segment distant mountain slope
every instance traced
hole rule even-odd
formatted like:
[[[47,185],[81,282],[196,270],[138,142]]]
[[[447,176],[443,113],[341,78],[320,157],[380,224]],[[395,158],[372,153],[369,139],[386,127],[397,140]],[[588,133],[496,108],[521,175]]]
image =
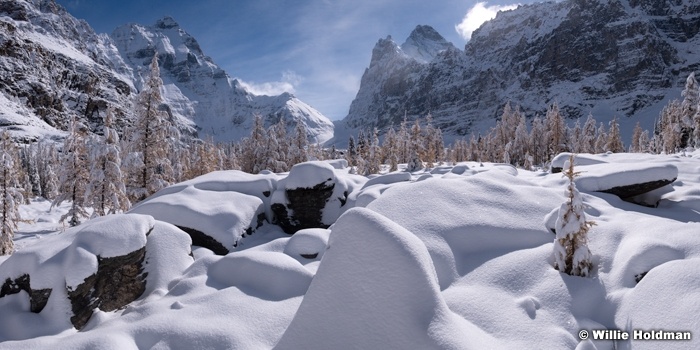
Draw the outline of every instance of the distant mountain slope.
[[[211,136],[218,141],[236,140],[249,134],[254,113],[264,115],[267,124],[277,123],[282,117],[291,130],[298,119],[306,125],[311,142],[323,142],[333,137],[333,124],[319,112],[290,94],[275,96],[257,96],[249,92],[204,54],[195,39],[184,31],[172,18],[165,17],[152,26],[129,24],[116,29],[112,35],[98,34],[84,21],[76,19],[52,0],[11,0],[0,2],[0,126],[10,129],[16,137],[28,140],[49,136],[60,137],[72,117],[85,119],[93,130],[99,130],[103,113],[108,106],[115,107],[122,125],[133,116],[133,103],[147,73],[148,63],[154,54],[158,54],[164,86],[162,93],[172,115],[182,130],[203,137]]]
[[[379,40],[374,49],[369,67],[363,75],[360,89],[345,119],[337,124],[338,136],[370,125],[384,129],[399,124],[405,115],[410,120],[432,114],[435,123],[450,138],[486,130],[493,125],[504,104],[510,100],[521,105],[528,115],[543,114],[547,104],[556,101],[569,118],[585,117],[590,111],[600,122],[620,116],[623,130],[630,132],[635,121],[640,120],[649,128],[662,107],[669,99],[678,98],[687,74],[700,68],[700,3],[690,0],[657,1],[653,0],[569,0],[520,6],[514,10],[499,13],[496,18],[483,24],[473,35],[463,52],[445,44],[440,34],[426,37],[423,47],[439,46],[442,50],[434,50],[432,59],[416,57],[415,50],[400,46],[390,37]],[[425,26],[418,26],[407,40],[425,31]]]

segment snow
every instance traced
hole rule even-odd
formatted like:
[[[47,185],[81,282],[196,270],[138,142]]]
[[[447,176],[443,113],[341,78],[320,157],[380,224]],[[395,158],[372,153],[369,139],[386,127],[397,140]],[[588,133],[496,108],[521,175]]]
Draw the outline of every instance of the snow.
[[[515,349],[616,349],[696,348],[698,342],[579,340],[580,329],[664,330],[697,332],[700,327],[696,316],[699,312],[700,222],[700,151],[671,155],[626,154],[582,155],[606,161],[574,168],[615,178],[614,168],[632,178],[651,172],[660,174],[677,169],[677,181],[648,196],[660,202],[657,208],[635,205],[608,193],[581,191],[579,199],[587,219],[595,222],[587,234],[593,264],[589,277],[568,276],[554,269],[553,244],[558,209],[566,201],[565,190],[568,180],[560,174],[521,170],[498,164],[466,162],[406,175],[385,174],[369,180],[317,162],[301,168],[316,181],[319,172],[331,171],[336,183],[345,182],[349,200],[329,229],[307,229],[290,236],[274,225],[266,224],[230,254],[221,257],[201,248],[191,248],[189,236],[172,225],[146,216],[128,214],[89,221],[78,227],[61,230],[54,220],[66,209],[62,206],[49,213],[40,200],[19,209],[34,218],[36,224],[22,224],[17,239],[18,252],[8,258],[0,258],[0,281],[30,271],[32,288],[55,288],[46,307],[40,314],[31,313],[25,291],[0,298],[0,349],[181,348],[292,349],[364,348]],[[285,188],[290,174],[250,174],[218,172],[169,188],[148,199],[173,209],[189,225],[209,225],[220,230],[234,224],[236,212],[264,212],[261,190]],[[76,332],[65,316],[71,312],[65,290],[92,270],[94,253],[115,254],[141,244],[137,236],[145,236],[147,284],[145,294],[121,310],[110,312],[96,311],[84,329]],[[121,232],[125,227],[140,231],[152,227],[151,234]]]
[[[335,181],[335,171],[334,167],[327,163],[322,161],[313,161],[294,165],[290,171],[289,175],[286,179],[285,186],[286,190],[292,190],[300,188],[312,188],[318,185],[331,186]]]
[[[156,219],[178,226],[197,230],[213,238],[227,249],[232,250],[245,235],[247,230],[257,228],[257,215],[266,213],[263,202],[260,198],[238,192],[228,191],[215,191],[200,189],[193,185],[179,184],[164,189],[133,207],[129,212],[131,213],[151,215]]]
[[[582,172],[575,181],[580,190],[587,191],[600,191],[622,186],[662,180],[672,181],[678,177],[678,170],[673,164],[660,164],[656,165],[642,164],[597,164],[577,167],[576,170]]]

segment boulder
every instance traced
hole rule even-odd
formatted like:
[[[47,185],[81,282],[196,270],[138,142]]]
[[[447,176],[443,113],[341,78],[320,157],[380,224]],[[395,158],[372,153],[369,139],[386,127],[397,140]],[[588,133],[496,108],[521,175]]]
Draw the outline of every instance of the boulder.
[[[294,165],[286,178],[279,181],[277,190],[273,193],[271,201],[271,210],[273,214],[273,223],[279,225],[287,234],[293,234],[299,230],[310,228],[327,228],[334,223],[337,219],[349,206],[347,204],[349,195],[355,188],[359,188],[366,180],[360,182],[356,180],[342,170],[335,169],[331,164],[321,161],[312,161]]]
[[[152,217],[132,214],[122,214],[108,216],[91,220],[80,226],[69,229],[60,234],[52,235],[15,253],[0,265],[0,281],[4,281],[0,287],[0,298],[25,291],[30,298],[29,311],[36,313],[51,313],[43,318],[53,325],[46,329],[74,328],[79,330],[83,328],[95,310],[112,311],[122,308],[141,296],[145,290],[147,273],[144,273],[147,237],[153,229],[155,222]],[[71,310],[67,314],[56,310]],[[64,323],[59,322],[65,318]]]
[[[575,180],[578,189],[582,191],[611,193],[623,199],[633,197],[654,190],[672,183],[675,181],[678,175],[678,170],[674,165],[668,164],[611,163],[601,163],[601,164],[578,166],[574,170],[581,173]]]

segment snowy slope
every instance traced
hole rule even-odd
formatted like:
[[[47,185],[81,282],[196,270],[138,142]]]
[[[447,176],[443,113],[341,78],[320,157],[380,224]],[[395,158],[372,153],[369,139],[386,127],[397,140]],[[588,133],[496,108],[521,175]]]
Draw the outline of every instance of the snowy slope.
[[[310,141],[322,143],[331,138],[333,133],[331,122],[319,112],[290,94],[286,93],[276,96],[258,96],[249,92],[237,81],[232,78],[203,53],[196,40],[186,32],[171,17],[164,17],[151,26],[128,24],[115,29],[111,36],[124,59],[133,70],[137,87],[141,86],[147,74],[147,64],[156,52],[159,56],[165,88],[164,97],[173,115],[183,123],[188,123],[202,136],[208,135],[219,141],[234,140],[248,135],[252,125],[253,115],[257,113],[263,115],[268,125],[276,123],[281,117],[292,130],[297,119],[302,121],[310,132]]]
[[[683,84],[689,73],[700,69],[699,42],[700,5],[693,1],[588,1],[569,0],[523,5],[513,10],[502,12],[475,31],[463,51],[447,47],[443,53],[424,55],[412,43],[420,26],[409,37],[405,44],[399,46],[390,38],[379,40],[374,49],[371,61],[363,76],[360,88],[347,116],[338,126],[340,134],[374,125],[382,129],[398,125],[406,114],[409,121],[431,114],[436,125],[440,127],[448,140],[474,132],[483,132],[492,127],[507,101],[520,104],[528,117],[543,115],[549,103],[556,102],[573,125],[573,120],[591,113],[599,121],[608,121],[617,115],[625,140],[629,137],[637,119],[645,129],[651,129],[661,109],[670,99],[679,98]],[[422,48],[445,47],[443,40],[439,34],[425,38]],[[348,142],[337,137],[337,143]]]
[[[591,278],[566,276],[553,268],[553,235],[544,224],[552,211],[565,201],[566,178],[559,174],[526,171],[500,164],[469,162],[417,172],[379,176],[354,189],[350,197],[372,198],[345,212],[328,230],[310,229],[289,237],[273,225],[265,224],[232,253],[220,257],[203,248],[194,248],[194,261],[182,251],[182,233],[158,220],[145,248],[149,253],[147,293],[122,310],[95,313],[82,331],[66,328],[60,307],[31,314],[26,292],[0,297],[0,349],[31,348],[43,349],[152,348],[320,349],[353,347],[392,349],[682,349],[697,348],[700,274],[700,182],[700,153],[665,155],[631,154],[583,155],[626,171],[644,164],[652,168],[677,168],[677,181],[649,194],[660,204],[655,208],[631,204],[609,194],[581,190],[587,218],[596,222],[587,236],[594,264]],[[172,188],[255,195],[284,180],[286,175],[248,175],[220,172]],[[45,258],[69,245],[78,228],[61,233],[38,232],[23,224],[18,256],[30,262],[32,254]],[[691,332],[692,339],[680,341],[593,339],[593,330],[617,330],[630,333],[655,331]],[[51,221],[58,213],[45,213],[40,201],[22,209],[39,223]],[[107,236],[82,235],[80,243],[96,252]],[[588,173],[614,183],[616,174],[589,164]],[[18,259],[0,258],[0,274],[13,274]],[[94,232],[113,233],[111,241],[129,238],[101,225],[92,225]],[[62,277],[62,260],[40,261]],[[212,205],[228,199],[212,196]],[[590,339],[581,339],[581,330],[589,331]],[[178,252],[168,260],[168,251]],[[173,201],[187,201],[182,195]]]
[[[2,47],[0,58],[0,94],[4,102],[0,111],[0,126],[11,130],[15,137],[30,140],[48,137],[61,137],[71,117],[82,119],[95,131],[99,131],[104,111],[110,106],[116,109],[118,130],[122,128],[133,115],[135,98],[147,73],[147,63],[157,51],[160,60],[161,72],[165,84],[162,94],[179,128],[187,134],[203,137],[211,136],[218,141],[237,140],[249,134],[254,114],[263,114],[268,125],[284,119],[291,130],[298,119],[306,125],[311,142],[324,142],[333,136],[333,125],[326,117],[312,107],[290,94],[275,96],[256,96],[227,74],[203,53],[196,40],[177,25],[172,18],[165,17],[152,26],[132,24],[117,28],[111,36],[96,33],[85,21],[77,20],[52,0],[8,0],[0,3],[0,43]]]

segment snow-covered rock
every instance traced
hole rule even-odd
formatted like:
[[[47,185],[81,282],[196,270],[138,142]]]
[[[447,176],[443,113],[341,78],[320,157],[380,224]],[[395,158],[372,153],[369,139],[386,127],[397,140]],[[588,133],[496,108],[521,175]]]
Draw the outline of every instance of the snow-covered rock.
[[[591,191],[604,192],[614,194],[622,198],[628,198],[648,192],[667,185],[675,181],[678,176],[678,170],[673,164],[623,164],[607,163],[575,167],[577,168],[574,170],[581,173],[575,180],[577,187],[583,191]]]
[[[157,288],[171,281],[176,275],[182,273],[184,264],[191,263],[188,237],[178,229],[164,227],[149,216],[130,214],[118,214],[95,219],[29,246],[14,254],[0,265],[1,298],[22,292],[26,294],[4,302],[5,306],[15,305],[16,317],[35,319],[39,328],[11,332],[0,326],[0,339],[23,339],[40,335],[51,335],[70,328],[82,329],[97,309],[107,312],[119,309],[139,298],[149,295]],[[147,288],[148,276],[146,269],[153,273],[154,286]],[[178,248],[178,243],[170,244],[169,239],[185,243]],[[170,262],[169,266],[160,269],[163,260]],[[147,243],[151,234],[157,237],[154,242]],[[39,315],[35,316],[25,315],[30,311]]]
[[[182,229],[192,237],[193,244],[208,248],[217,254],[224,255],[233,250],[247,236],[251,234],[264,223],[266,208],[262,198],[272,183],[271,176],[259,175],[255,180],[236,171],[226,171],[205,175],[164,189],[134,206],[129,212],[150,215],[158,220],[168,222]],[[238,177],[244,180],[239,184],[226,185],[220,180],[229,174],[233,184]],[[254,192],[257,196],[246,194],[240,192]],[[248,185],[246,190],[241,190]]]
[[[349,175],[345,170],[335,168],[327,162],[321,161],[311,161],[294,165],[290,171],[288,176],[278,182],[278,187],[272,198],[271,208],[274,216],[273,222],[283,228],[287,233],[292,234],[300,229],[313,228],[327,228],[334,223],[341,214],[353,205],[353,203],[348,204],[350,194],[359,188],[366,179],[360,176]]]

